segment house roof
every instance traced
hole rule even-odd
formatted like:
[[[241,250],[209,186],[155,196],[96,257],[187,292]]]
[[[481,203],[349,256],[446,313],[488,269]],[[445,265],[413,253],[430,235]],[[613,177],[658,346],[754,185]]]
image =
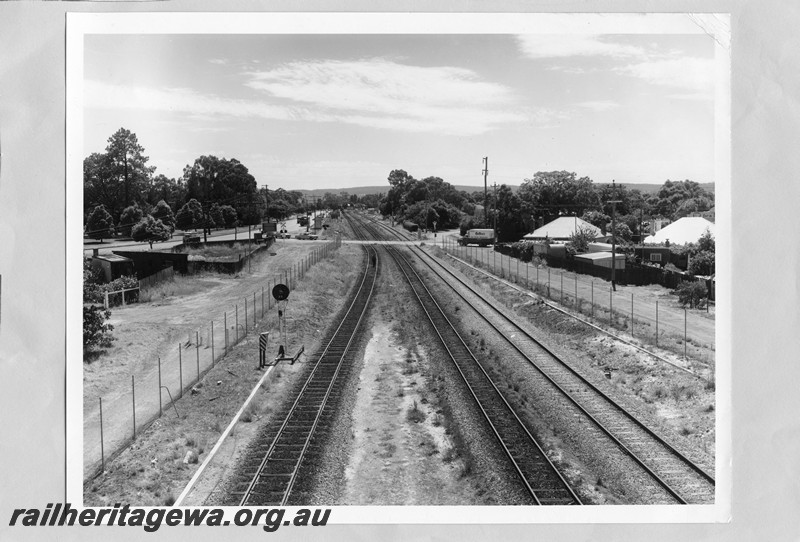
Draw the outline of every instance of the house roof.
[[[598,237],[602,234],[600,229],[593,225],[577,217],[560,217],[524,236],[523,239],[543,239],[547,238],[554,239],[567,239],[578,230],[582,229],[590,231]]]
[[[713,238],[715,234],[715,224],[704,218],[700,217],[684,217],[669,225],[663,228],[654,234],[645,238],[643,244],[659,244],[668,241],[672,244],[682,245],[697,242],[708,228]]]

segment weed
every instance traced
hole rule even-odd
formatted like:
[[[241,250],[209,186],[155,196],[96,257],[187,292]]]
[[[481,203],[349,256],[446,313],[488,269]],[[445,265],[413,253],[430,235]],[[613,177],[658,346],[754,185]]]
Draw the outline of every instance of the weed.
[[[425,412],[419,409],[419,408],[415,400],[412,408],[408,413],[407,418],[409,422],[414,423],[419,423],[425,420],[426,416]]]

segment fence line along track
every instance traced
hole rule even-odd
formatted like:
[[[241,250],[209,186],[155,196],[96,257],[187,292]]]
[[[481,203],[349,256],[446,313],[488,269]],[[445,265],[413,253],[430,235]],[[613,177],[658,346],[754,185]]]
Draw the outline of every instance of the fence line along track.
[[[387,246],[386,249],[396,263],[410,285],[411,289],[463,380],[495,437],[508,458],[534,503],[538,505],[565,505],[582,504],[581,500],[548,457],[541,446],[529,431],[458,333],[411,264],[396,247]],[[380,236],[370,226],[366,226],[376,237]]]
[[[240,506],[261,505],[286,505],[297,480],[304,459],[309,451],[315,448],[314,439],[316,431],[329,422],[332,412],[331,405],[336,402],[344,387],[343,368],[352,360],[353,346],[359,334],[362,322],[373,293],[378,270],[377,253],[373,247],[365,247],[364,269],[360,283],[352,295],[351,302],[339,325],[329,331],[320,350],[310,359],[316,359],[313,368],[294,401],[283,416],[275,416],[275,421],[268,425],[263,434],[275,436],[256,444],[256,453],[250,454],[253,459],[246,459],[242,469],[244,476],[250,481],[240,484],[241,489],[231,492],[237,497]]]
[[[422,250],[412,249],[424,264],[452,288],[454,292],[499,334],[566,398],[617,444],[624,454],[632,458],[650,477],[679,503],[713,501],[715,482],[712,476],[639,420],[624,407],[615,401],[505,315],[476,290]],[[480,307],[468,299],[451,284],[451,280],[457,281],[460,286],[469,290],[473,296],[479,300]],[[488,312],[501,320],[506,332],[487,318]],[[397,237],[401,237],[396,231],[380,223],[375,222]],[[438,271],[431,265],[431,261],[435,263]],[[442,276],[443,271],[450,279]]]

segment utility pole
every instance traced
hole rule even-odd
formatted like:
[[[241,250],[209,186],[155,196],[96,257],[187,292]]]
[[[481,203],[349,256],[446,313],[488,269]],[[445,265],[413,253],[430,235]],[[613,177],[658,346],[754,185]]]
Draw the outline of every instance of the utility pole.
[[[264,184],[263,187],[264,187],[266,204],[265,213],[266,221],[268,222],[270,221],[269,216],[269,203],[268,188],[268,184]]]
[[[606,202],[612,204],[612,226],[611,230],[612,236],[612,253],[611,278],[612,290],[616,292],[615,278],[616,258],[615,226],[615,216],[616,204],[622,201],[617,199]],[[612,184],[614,197],[616,197],[616,189],[615,180],[612,180]]]
[[[484,168],[482,171],[484,178],[484,227],[488,227],[488,187],[487,183],[488,171],[488,157],[483,157],[484,164]]]

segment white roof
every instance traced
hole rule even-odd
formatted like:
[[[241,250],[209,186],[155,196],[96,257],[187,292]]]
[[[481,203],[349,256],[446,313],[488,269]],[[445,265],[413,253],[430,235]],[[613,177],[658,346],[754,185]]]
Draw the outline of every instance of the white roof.
[[[663,243],[669,240],[670,244],[682,245],[690,243],[696,243],[708,228],[713,238],[715,234],[715,224],[704,218],[700,217],[684,217],[658,231],[653,235],[646,237],[643,242],[645,244],[658,244]]]
[[[601,230],[595,226],[577,217],[560,217],[524,236],[523,239],[567,239],[575,232],[580,229],[591,231],[597,237],[601,237]]]
[[[593,261],[597,260],[612,259],[612,252],[595,252],[591,253],[576,254],[575,257],[577,259],[583,259]],[[618,253],[614,255],[616,260],[625,260],[625,254]]]

